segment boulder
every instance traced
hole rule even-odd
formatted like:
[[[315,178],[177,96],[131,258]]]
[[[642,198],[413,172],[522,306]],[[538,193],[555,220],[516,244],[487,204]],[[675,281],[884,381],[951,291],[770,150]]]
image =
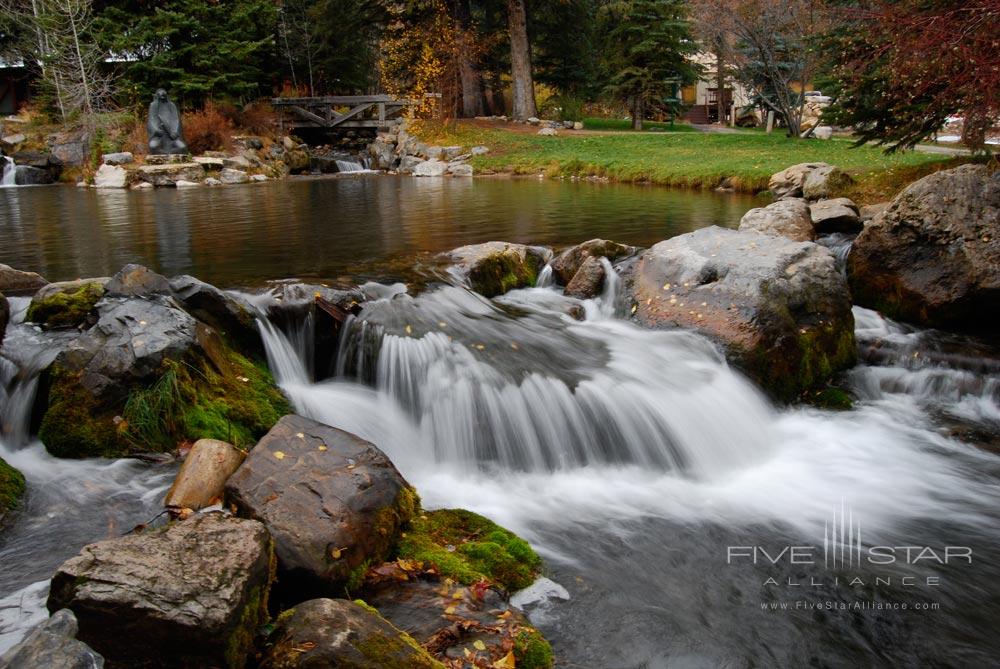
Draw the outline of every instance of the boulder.
[[[558,136],[558,131],[554,128],[546,127],[539,130],[537,134],[541,136]]]
[[[599,258],[595,256],[588,256],[584,261],[572,279],[566,286],[565,295],[581,299],[589,299],[599,295],[605,280],[605,272]]]
[[[391,141],[380,135],[375,142],[371,143],[368,148],[369,155],[371,156],[373,168],[386,170],[391,169],[395,164],[396,159],[394,154],[395,144]]]
[[[964,165],[957,168],[932,174],[912,184],[896,197],[888,208],[865,227],[854,243],[848,259],[848,275],[854,299],[858,304],[878,310],[890,317],[932,326],[970,330],[987,330],[1000,321],[1000,173],[991,174],[983,165]]]
[[[54,175],[58,173],[62,166],[62,162],[52,154],[39,151],[32,151],[26,150],[16,152],[11,156],[17,165],[32,167],[44,170],[53,171]]]
[[[158,187],[175,186],[178,181],[186,181],[201,182],[205,176],[205,167],[195,162],[182,162],[180,163],[150,164],[141,165],[135,169],[138,179]],[[147,164],[150,158],[147,157]]]
[[[742,218],[739,227],[739,231],[756,232],[767,235],[785,237],[794,241],[811,241],[815,238],[813,222],[810,216],[810,210],[805,200],[800,198],[786,198],[761,208],[750,209]]]
[[[454,264],[452,273],[467,284],[470,288],[486,297],[493,297],[514,289],[534,286],[537,280],[538,273],[552,254],[547,248],[502,242],[487,242],[487,243],[465,246],[455,249],[446,255]]]
[[[635,247],[603,239],[591,239],[568,249],[559,254],[552,262],[553,273],[557,280],[564,285],[569,284],[586,259],[591,256],[598,257],[605,257],[613,262],[620,259],[633,255],[639,250]]]
[[[86,131],[79,131],[57,135],[50,143],[52,154],[63,164],[77,167],[82,166],[90,159],[90,138]]]
[[[833,134],[833,128],[830,126],[816,126],[813,132],[813,136],[821,140],[828,140],[832,138]]]
[[[635,321],[650,327],[680,327],[693,329],[722,344],[729,359],[780,400],[794,400],[806,390],[826,381],[835,373],[854,364],[856,354],[850,296],[843,276],[837,270],[834,256],[825,248],[813,243],[720,228],[712,226],[659,243],[641,255],[626,277]]]
[[[222,159],[224,167],[226,168],[243,171],[247,170],[253,166],[250,160],[245,155],[235,155],[231,156],[226,156]]]
[[[54,183],[53,175],[47,170],[35,167],[24,165],[17,165],[15,168],[15,184],[21,186],[46,185]]]
[[[179,189],[194,188],[198,187],[203,184],[199,182],[188,181],[184,180],[179,180],[175,183],[175,187]]]
[[[147,667],[244,667],[257,627],[268,619],[267,604],[275,553],[266,529],[260,522],[214,514],[205,514],[164,527],[92,544],[58,568],[52,580],[48,603],[50,612],[69,607],[79,620],[79,638],[102,654],[110,665],[140,669]]]
[[[226,485],[227,501],[235,505],[241,515],[263,521],[275,539],[282,586],[292,590],[341,594],[345,583],[358,583],[369,561],[379,562],[387,558],[395,545],[400,527],[411,519],[418,505],[417,496],[386,456],[373,445],[349,433],[300,416],[287,415],[264,436]]]
[[[485,146],[474,146],[470,149],[470,153],[474,156],[478,156],[483,155],[489,153],[489,148]]]
[[[130,263],[124,267],[107,282],[104,287],[108,295],[113,297],[132,296],[166,295],[172,292],[171,286],[167,279],[161,275],[156,273],[141,265]]]
[[[198,510],[222,502],[226,481],[239,468],[246,456],[246,453],[223,441],[211,439],[199,439],[192,447],[184,461],[165,499],[164,505],[169,508]]]
[[[7,516],[19,506],[26,490],[24,477],[20,471],[10,465],[0,457],[0,528],[4,527],[4,522]]]
[[[878,215],[884,212],[891,206],[891,202],[883,202],[861,206],[858,212],[858,214],[863,224],[873,220]]]
[[[444,176],[448,168],[448,163],[432,159],[419,163],[413,170],[414,176],[423,177],[437,177]]]
[[[88,323],[96,304],[105,294],[105,285],[110,279],[105,278],[83,279],[49,284],[40,289],[33,297],[26,315],[27,320],[41,325],[45,328],[77,327]]]
[[[297,605],[280,616],[269,639],[270,647],[262,665],[272,669],[342,668],[358,669],[445,669],[443,665],[432,657],[407,634],[380,617],[376,611],[361,604],[341,599],[313,599]]]
[[[443,147],[441,154],[443,160],[448,161],[454,160],[463,153],[463,146],[449,146],[447,147]]]
[[[245,171],[229,168],[224,168],[219,175],[219,180],[224,184],[241,184],[249,182],[249,176]]]
[[[224,161],[222,158],[211,156],[194,156],[191,161],[202,165],[205,170],[212,171],[217,171],[223,169],[225,166]]]
[[[130,152],[116,152],[116,153],[103,154],[102,159],[103,164],[115,166],[130,164],[134,162],[134,155]]]
[[[853,183],[853,179],[837,167],[826,165],[809,171],[803,183],[802,192],[804,197],[809,200],[816,200],[835,197]]]
[[[97,188],[113,188],[122,189],[128,187],[128,173],[124,168],[114,164],[108,164],[106,163],[101,165],[95,173],[93,185]]]
[[[8,295],[18,295],[33,294],[39,289],[48,284],[46,280],[37,273],[18,270],[4,264],[0,264],[0,291]]]
[[[144,157],[145,164],[150,166],[155,165],[159,166],[168,165],[178,165],[192,162],[190,154],[150,154]]]
[[[169,286],[173,295],[187,312],[199,320],[211,326],[222,335],[237,343],[242,350],[263,353],[254,308],[236,295],[221,290],[190,275],[180,275],[169,280]]]
[[[460,177],[472,177],[474,172],[473,167],[466,163],[458,163],[456,164],[449,164],[447,171],[449,175]]]
[[[847,198],[836,198],[817,201],[809,206],[809,214],[817,233],[824,234],[838,232],[852,233],[859,232],[863,226],[857,205],[851,200]]]
[[[573,129],[579,131],[579,130],[583,130],[585,126],[583,122],[579,121],[575,121],[573,124]]]
[[[402,157],[397,171],[401,174],[412,174],[421,164],[425,162],[423,159],[416,156],[408,155],[401,156]]]
[[[0,666],[11,669],[104,669],[104,658],[84,643],[75,639],[78,629],[77,619],[70,609],[61,609],[30,632],[26,638],[0,658]]]
[[[418,149],[418,155],[430,161],[434,161],[441,160],[443,157],[444,149],[439,146],[429,146],[421,144]]]
[[[11,149],[27,141],[27,137],[22,133],[15,133],[10,135],[6,135],[0,138],[0,144],[2,144],[4,148]]]
[[[299,174],[309,172],[311,165],[311,157],[307,150],[295,147],[289,150],[285,150],[282,159],[291,174]]]
[[[209,177],[205,179],[204,184],[207,186],[218,186],[223,185],[222,181],[213,177]]]
[[[819,162],[815,163],[803,163],[794,165],[771,176],[769,183],[769,189],[776,199],[787,197],[802,197],[805,180],[811,172],[818,169],[832,167],[826,163]]]

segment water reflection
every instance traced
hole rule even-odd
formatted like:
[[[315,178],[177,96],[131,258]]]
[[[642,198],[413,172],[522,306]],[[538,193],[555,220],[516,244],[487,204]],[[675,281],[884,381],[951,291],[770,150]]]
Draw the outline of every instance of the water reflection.
[[[466,244],[498,239],[564,246],[600,235],[640,246],[711,224],[733,226],[754,203],[751,197],[649,187],[516,179],[423,179],[370,176],[334,179],[299,179],[238,187],[126,192],[63,187],[0,190],[0,262],[40,272],[51,280],[108,275],[128,262],[140,262],[166,274],[190,273],[223,286],[247,286],[272,278],[297,277],[332,280],[346,276],[391,278],[392,267],[412,265],[417,257]]]

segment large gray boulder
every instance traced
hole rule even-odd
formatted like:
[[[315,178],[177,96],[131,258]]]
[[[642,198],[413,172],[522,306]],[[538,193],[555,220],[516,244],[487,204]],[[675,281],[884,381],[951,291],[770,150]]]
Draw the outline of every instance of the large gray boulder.
[[[49,283],[42,276],[34,272],[21,271],[4,264],[0,264],[0,291],[8,295],[31,295]]]
[[[189,275],[182,275],[169,280],[169,287],[175,298],[189,314],[213,327],[222,335],[236,342],[242,350],[262,352],[262,346],[256,323],[256,315],[253,307],[239,297]]]
[[[263,521],[275,539],[283,588],[334,595],[343,593],[343,583],[359,579],[367,562],[386,560],[394,546],[401,526],[411,519],[418,505],[416,494],[385,455],[373,445],[349,433],[300,416],[284,416],[259,442],[226,485],[226,500],[235,505],[241,515]]]
[[[502,242],[489,242],[480,244],[465,246],[453,250],[446,255],[453,264],[452,271],[454,275],[475,291],[486,297],[494,297],[513,289],[535,286],[539,272],[551,256],[551,251],[543,247],[531,246]]]
[[[802,194],[808,200],[816,200],[835,197],[853,183],[852,178],[836,166],[823,166],[809,171],[803,183]]]
[[[830,168],[829,164],[821,162],[803,163],[794,165],[771,176],[769,182],[769,189],[776,199],[787,197],[802,197],[804,184],[808,176],[815,170]]]
[[[603,239],[592,239],[565,250],[556,256],[551,262],[553,273],[558,282],[564,285],[568,285],[586,260],[590,257],[607,257],[611,262],[633,255],[639,250],[635,247]]]
[[[43,169],[26,165],[17,165],[15,169],[15,184],[19,186],[27,186],[48,185],[54,183],[55,179],[50,171]]]
[[[448,163],[434,159],[430,159],[420,163],[413,168],[413,175],[419,177],[437,177],[444,176],[448,169]]]
[[[12,648],[0,658],[0,666],[9,669],[102,669],[104,665],[104,658],[84,643],[75,639],[78,629],[76,617],[70,609],[63,609],[56,612],[33,630],[29,634],[22,642]]]
[[[147,164],[139,166],[134,170],[138,180],[160,187],[173,187],[179,181],[202,182],[205,177],[205,167],[195,162],[185,163],[150,164],[147,157]]]
[[[172,291],[170,284],[166,278],[141,265],[135,264],[129,264],[124,267],[105,284],[105,289],[108,295],[114,297],[133,296],[169,295]]]
[[[79,620],[79,638],[102,654],[111,666],[142,669],[148,667],[243,667],[258,626],[267,620],[267,602],[274,559],[271,541],[262,523],[215,514],[205,514],[161,528],[92,544],[58,568],[52,580],[48,603],[50,612],[69,607]]]
[[[588,256],[565,288],[564,295],[581,299],[590,299],[600,294],[605,280],[605,270],[598,256]]]
[[[93,316],[94,307],[105,293],[104,285],[109,281],[109,277],[103,277],[51,283],[39,289],[32,298],[26,316],[27,320],[39,324],[45,328],[61,328],[76,327],[86,324]]]
[[[785,237],[794,241],[813,241],[815,237],[814,229],[809,207],[803,198],[787,198],[766,206],[749,210],[740,220],[739,231],[758,232],[767,235]]]
[[[973,330],[988,329],[1000,321],[1000,173],[991,174],[983,165],[964,165],[957,168],[932,174],[912,184],[895,198],[889,208],[874,218],[855,241],[848,259],[848,275],[854,299],[858,304],[878,310],[891,317],[932,326]]]
[[[856,354],[850,298],[844,278],[836,269],[834,256],[825,248],[813,243],[710,227],[660,242],[641,255],[626,277],[635,321],[656,328],[682,327],[695,330],[722,344],[729,359],[779,399],[794,400],[806,390],[828,380],[831,375],[854,364]]]
[[[859,232],[863,228],[863,224],[859,214],[859,209],[853,201],[846,197],[820,200],[809,205],[809,213],[817,233],[825,234],[838,232],[853,233]]]
[[[322,669],[326,668],[373,669],[444,669],[443,665],[435,660],[408,635],[395,627],[368,607],[343,599],[314,599],[297,605],[280,616],[270,637],[271,645],[262,664],[270,669]]]

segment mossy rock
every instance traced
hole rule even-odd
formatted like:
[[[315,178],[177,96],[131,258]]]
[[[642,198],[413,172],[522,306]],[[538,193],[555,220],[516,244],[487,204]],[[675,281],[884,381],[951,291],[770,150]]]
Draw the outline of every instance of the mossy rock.
[[[239,447],[250,448],[291,408],[263,362],[250,360],[225,344],[215,347],[211,357],[191,352],[179,360],[165,360],[152,382],[131,385],[114,400],[98,400],[80,384],[79,374],[54,366],[50,371],[49,403],[39,429],[39,436],[50,453],[59,457],[118,457],[139,452],[170,452],[183,442],[206,438],[226,441]]]
[[[535,286],[539,272],[550,254],[549,250],[543,248],[503,242],[489,242],[455,249],[446,255],[454,263],[459,275],[464,276],[470,288],[484,296],[489,298],[501,295],[513,289]]]
[[[42,289],[31,302],[27,312],[27,320],[37,323],[46,328],[61,328],[76,327],[84,323],[96,304],[104,296],[104,279],[92,281],[78,282],[68,282],[64,285],[54,284]]]
[[[26,488],[23,474],[0,457],[0,525],[9,512],[17,508],[20,504]]]
[[[527,542],[484,517],[469,511],[458,509],[428,511],[414,518],[399,540],[398,553],[400,558],[425,562],[433,565],[441,575],[467,585],[484,580],[502,586],[510,591],[522,589],[530,585],[535,579],[541,566],[541,560]]]
[[[536,629],[523,629],[515,638],[513,651],[518,669],[550,669],[553,665],[554,661],[552,648],[548,641]]]
[[[830,387],[811,392],[806,398],[807,402],[818,408],[830,410],[845,411],[851,410],[854,404],[854,400],[851,394],[843,389],[838,387]]]

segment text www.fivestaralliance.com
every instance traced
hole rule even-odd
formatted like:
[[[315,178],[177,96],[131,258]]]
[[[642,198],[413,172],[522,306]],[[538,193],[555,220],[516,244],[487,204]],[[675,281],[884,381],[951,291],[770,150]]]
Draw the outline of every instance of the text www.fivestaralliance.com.
[[[895,602],[862,600],[848,601],[816,601],[797,600],[793,601],[767,602],[760,602],[760,610],[767,611],[859,611],[863,610],[874,611],[884,610],[891,611],[907,611],[940,610],[940,604],[936,602]]]

